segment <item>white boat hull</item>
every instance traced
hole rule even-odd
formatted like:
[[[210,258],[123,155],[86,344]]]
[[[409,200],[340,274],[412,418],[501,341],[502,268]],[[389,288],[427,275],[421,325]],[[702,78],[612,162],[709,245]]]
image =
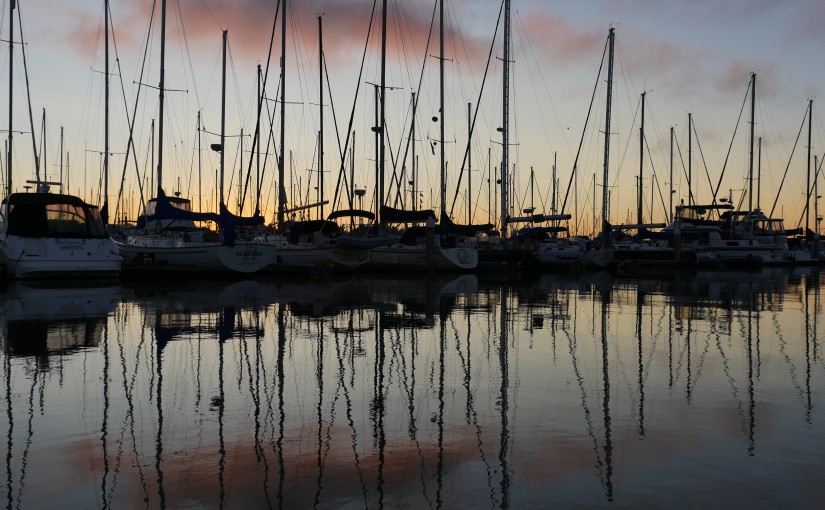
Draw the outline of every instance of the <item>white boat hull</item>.
[[[335,244],[321,244],[304,242],[296,243],[290,243],[282,236],[269,236],[263,241],[275,247],[275,254],[273,263],[266,267],[266,272],[313,274],[325,274],[337,271],[349,271],[363,265],[369,261],[369,250],[340,247]]]
[[[69,276],[81,278],[94,277],[114,277],[120,272],[122,259],[114,242],[108,238],[28,238],[12,235],[2,235],[0,239],[0,261],[7,277],[16,279],[35,278],[44,278],[60,276]]]
[[[275,259],[275,247],[262,242],[239,241],[232,247],[219,242],[195,241],[187,241],[172,237],[158,236],[133,236],[117,244],[124,261],[124,267],[131,270],[201,272],[222,272],[255,273],[272,263]]]
[[[474,247],[466,246],[459,246],[448,248],[434,246],[431,262],[428,258],[426,247],[422,245],[412,245],[397,244],[390,246],[373,248],[370,252],[370,260],[367,266],[374,269],[391,270],[411,269],[427,271],[431,268],[435,270],[458,271],[475,269],[478,264],[478,252]]]

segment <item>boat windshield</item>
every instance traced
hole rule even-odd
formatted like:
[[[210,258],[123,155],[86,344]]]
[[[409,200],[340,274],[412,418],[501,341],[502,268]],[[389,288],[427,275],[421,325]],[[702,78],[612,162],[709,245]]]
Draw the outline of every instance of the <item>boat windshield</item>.
[[[183,199],[176,197],[166,197],[170,205],[177,209],[189,212],[191,212],[191,200]],[[157,199],[153,198],[146,203],[145,210],[145,215],[150,217],[156,214]]]
[[[75,238],[105,238],[106,234],[98,209],[75,204],[63,203],[12,203],[9,210],[8,234],[24,237]]]
[[[753,234],[764,235],[784,235],[785,231],[782,220],[770,219],[766,219],[754,221]]]
[[[678,220],[692,221],[705,219],[704,218],[707,211],[704,209],[699,209],[684,207],[676,207],[676,216]]]

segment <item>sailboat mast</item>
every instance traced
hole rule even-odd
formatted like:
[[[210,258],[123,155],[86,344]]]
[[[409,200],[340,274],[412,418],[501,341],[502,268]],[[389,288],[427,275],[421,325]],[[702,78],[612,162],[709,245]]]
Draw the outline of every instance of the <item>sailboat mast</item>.
[[[806,196],[806,204],[805,208],[806,214],[806,235],[810,228],[810,216],[811,174],[811,156],[812,134],[812,109],[813,99],[809,99],[808,116],[808,132],[807,155],[807,173]]]
[[[557,152],[554,151],[554,160],[552,170],[552,194],[551,209],[551,213],[555,215],[556,213],[557,191],[557,179],[556,175],[557,167]]]
[[[467,223],[472,224],[472,208],[471,199],[472,187],[471,183],[472,167],[471,148],[467,154],[468,168],[467,203]],[[467,106],[468,134],[468,146],[471,147],[472,139],[472,129],[471,114],[472,104],[468,101]]]
[[[440,198],[441,217],[446,217],[446,178],[445,155],[444,141],[445,137],[445,123],[444,90],[445,86],[444,77],[444,1],[442,0],[439,2],[440,18],[439,59],[439,71],[440,101],[439,105],[440,119]]]
[[[101,210],[103,214],[101,214],[104,225],[108,225],[109,168],[109,102],[110,97],[109,68],[109,0],[104,0],[104,57],[105,61],[104,72],[104,81],[105,85],[104,100],[104,156],[103,163],[104,179],[103,202]],[[46,170],[45,161],[44,163],[44,174]]]
[[[383,202],[380,190],[380,182],[382,181],[381,160],[381,151],[380,147],[381,141],[381,137],[379,132],[381,128],[380,120],[379,91],[380,86],[374,86],[374,132],[375,156],[376,156],[374,168],[376,183],[375,206],[376,206],[375,213],[379,223],[381,220],[381,206]]]
[[[160,65],[160,80],[158,89],[159,93],[159,112],[158,135],[157,181],[157,196],[160,196],[162,192],[162,182],[164,123],[164,98],[165,76],[165,44],[166,22],[166,10],[167,0],[162,0],[161,5],[161,42]]]
[[[261,170],[260,166],[261,144],[260,138],[261,134],[260,123],[263,99],[261,87],[262,72],[261,65],[257,64],[257,105],[256,128],[256,194],[255,211],[260,212],[261,190]]]
[[[202,201],[202,151],[201,128],[201,111],[198,111],[197,118],[197,122],[198,154],[198,210],[203,212]]]
[[[761,209],[761,170],[762,156],[761,158],[762,150],[762,137],[759,137],[758,142],[758,153],[757,176],[757,208]]]
[[[609,216],[608,205],[608,181],[609,159],[612,92],[614,56],[615,29],[611,27],[609,31],[609,55],[608,60],[607,93],[605,127],[604,165],[603,172],[602,217],[602,233],[606,240],[609,229],[607,220]]]
[[[222,81],[221,104],[221,121],[220,144],[221,148],[220,153],[220,175],[219,179],[220,189],[219,201],[221,206],[225,204],[224,182],[225,146],[225,103],[226,81],[226,57],[227,35],[227,30],[224,30],[222,36]]]
[[[818,168],[819,168],[817,156],[814,154],[814,171],[815,169],[814,178],[814,220],[815,224],[814,247],[814,251],[816,255],[818,248],[817,244],[817,240],[820,233],[819,228],[819,221],[820,221],[818,209],[818,202],[819,198],[818,191]]]
[[[688,195],[689,193],[688,201],[688,205],[693,205],[692,184],[692,118],[692,113],[689,112],[688,115]]]
[[[412,113],[411,132],[412,154],[412,168],[411,177],[412,186],[411,184],[412,192],[412,210],[417,210],[417,201],[416,186],[417,182],[416,177],[416,162],[417,158],[416,153],[416,112],[417,106],[416,97],[416,93],[412,91]]]
[[[63,147],[64,143],[63,132],[64,134],[63,125],[60,128],[60,164],[59,168],[60,172],[59,178],[60,184],[60,191],[62,194],[64,185],[63,176]]]
[[[675,127],[671,126],[670,131],[670,145],[669,186],[668,195],[669,193],[669,205],[668,214],[669,222],[673,222],[673,193],[674,189],[673,178],[673,160],[674,138],[674,128]]]
[[[750,131],[749,171],[748,207],[748,211],[753,211],[753,173],[754,167],[755,117],[755,97],[756,77],[756,73],[752,73],[751,77],[752,81],[751,86],[751,108]]]
[[[382,5],[382,24],[380,80],[380,92],[379,96],[380,106],[380,117],[377,125],[379,132],[379,156],[378,201],[378,208],[375,214],[380,221],[384,221],[381,212],[381,207],[384,203],[385,171],[385,102],[386,80],[386,45],[387,23],[387,0],[383,0]]]
[[[509,148],[509,77],[510,47],[511,9],[510,0],[505,0],[504,5],[504,43],[503,66],[503,83],[502,138],[501,191],[502,189],[501,206],[501,238],[507,238],[508,188]]]
[[[640,141],[640,159],[639,182],[639,189],[637,209],[637,222],[639,225],[643,224],[643,178],[644,156],[644,131],[645,109],[645,102],[646,92],[641,93],[641,108]]]
[[[15,1],[9,2],[10,8],[9,56],[9,109],[8,107],[9,122],[7,146],[7,195],[12,194],[12,158],[13,136],[13,55],[14,33],[14,17]]]
[[[320,214],[319,219],[325,219],[324,208],[324,141],[323,137],[324,127],[324,96],[323,73],[324,66],[323,43],[322,20],[322,16],[318,15],[319,42],[319,108],[320,124],[319,147],[319,177],[318,175],[320,198]]]
[[[280,100],[281,104],[280,119],[280,146],[278,176],[279,184],[279,194],[277,220],[279,232],[284,233],[284,219],[286,196],[284,184],[285,170],[284,172],[285,136],[284,130],[285,124],[285,56],[286,34],[286,18],[287,0],[281,0],[282,11],[281,14],[282,29],[281,38],[281,73],[280,80],[281,96]]]

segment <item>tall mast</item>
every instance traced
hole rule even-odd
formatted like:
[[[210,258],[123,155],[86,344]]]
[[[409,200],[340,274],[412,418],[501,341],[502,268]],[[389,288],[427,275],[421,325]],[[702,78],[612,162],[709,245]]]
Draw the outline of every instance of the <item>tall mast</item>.
[[[151,161],[150,164],[150,168],[155,168],[155,120],[154,117],[151,121],[150,136],[150,157]],[[154,173],[150,172],[150,189],[154,187]]]
[[[324,65],[323,44],[322,21],[322,16],[318,15],[319,42],[319,100],[320,122],[319,149],[319,177],[318,175],[320,198],[320,214],[319,219],[325,219],[324,208],[324,141],[323,137],[324,127],[324,95],[323,74]]]
[[[752,73],[751,94],[751,108],[750,131],[749,171],[748,207],[748,211],[753,211],[753,190],[754,150],[755,140],[754,136],[755,130],[755,97],[756,77],[756,73]]]
[[[688,201],[688,205],[692,205],[693,201],[692,188],[692,124],[692,113],[689,112],[688,115],[688,195],[689,193]]]
[[[12,194],[12,164],[13,130],[13,68],[14,70],[13,61],[14,28],[14,15],[15,1],[9,1],[10,11],[9,56],[9,106],[8,110],[9,120],[7,154],[7,195]]]
[[[166,10],[167,0],[162,0],[161,5],[162,14],[161,15],[161,45],[160,68],[160,81],[158,89],[159,93],[159,113],[158,136],[157,186],[157,195],[160,196],[162,192],[162,180],[164,125],[164,98],[165,76],[165,44],[166,22]]]
[[[381,161],[382,163],[380,146],[381,142],[380,132],[381,128],[380,120],[379,91],[380,86],[374,85],[374,125],[373,129],[374,133],[375,153],[375,166],[374,170],[376,179],[375,210],[376,218],[381,222],[381,207],[383,200],[380,190],[382,178]]]
[[[471,195],[472,191],[471,178],[472,173],[471,155],[472,151],[471,149],[472,135],[471,112],[472,105],[468,101],[467,106],[468,134],[468,147],[471,147],[468,151],[468,165],[467,206],[467,223],[472,224],[472,216]]]
[[[60,187],[60,192],[63,193],[63,188],[64,184],[63,177],[63,141],[64,143],[63,134],[63,125],[60,128],[60,162],[59,167],[60,173],[59,177]]]
[[[818,254],[819,238],[819,172],[817,171],[819,168],[819,163],[816,154],[814,154],[814,229],[817,231],[814,235],[814,254]],[[808,235],[807,231],[804,235]]]
[[[504,5],[504,44],[503,67],[503,83],[502,138],[501,191],[502,189],[501,206],[501,237],[506,239],[507,233],[508,191],[509,147],[509,86],[510,40],[510,27],[511,21],[510,17],[511,11],[510,0],[505,0]]]
[[[201,125],[201,111],[198,111],[197,117],[198,147],[198,210],[203,212],[202,201],[202,168]]]
[[[639,225],[643,224],[643,181],[644,147],[644,131],[645,109],[645,102],[646,92],[641,93],[641,113],[640,136],[640,159],[639,182],[639,189],[637,209],[637,222]]]
[[[810,228],[810,208],[811,180],[811,155],[812,133],[812,107],[813,99],[809,99],[808,118],[808,126],[807,171],[806,198],[806,204],[805,208],[806,214],[806,235]]]
[[[377,126],[379,131],[379,165],[378,188],[378,207],[376,214],[379,221],[383,221],[380,209],[384,202],[385,153],[385,102],[386,80],[386,44],[387,22],[387,0],[382,0],[382,25],[380,79],[380,92],[379,96],[380,106],[380,112]]]
[[[605,138],[604,157],[603,180],[602,213],[602,233],[606,240],[609,229],[608,226],[608,218],[609,214],[608,207],[608,181],[609,159],[610,133],[612,97],[612,91],[614,56],[615,29],[611,27],[609,31],[609,51],[608,64],[607,87],[606,115],[605,122]]]
[[[238,214],[241,215],[243,214],[243,201],[245,193],[243,187],[243,174],[242,169],[244,168],[243,159],[243,146],[244,132],[243,128],[240,129],[239,152],[240,153],[239,158],[240,162],[238,176],[238,191],[237,195],[238,207]]]
[[[668,212],[669,222],[673,222],[673,193],[674,189],[673,178],[673,159],[674,137],[674,128],[675,127],[671,126],[670,131],[670,163],[669,188],[668,192],[669,196],[669,207]]]
[[[225,152],[225,104],[226,82],[226,58],[227,36],[227,30],[224,30],[222,36],[222,81],[221,104],[221,120],[220,143],[221,148],[220,153],[220,174],[219,181],[220,189],[219,202],[221,206],[225,205],[224,178],[225,166],[224,168],[225,160],[224,156]]]
[[[350,184],[349,203],[350,209],[354,209],[355,189],[354,177],[355,163],[354,153],[355,143],[355,130],[352,133],[352,145],[350,151]],[[354,221],[351,217],[351,222]]]
[[[552,190],[551,213],[556,215],[557,184],[556,172],[557,170],[557,152],[554,151],[554,160],[552,170]]]
[[[284,184],[285,170],[284,172],[285,136],[284,131],[285,125],[285,64],[286,26],[286,18],[287,0],[281,0],[282,11],[281,14],[282,29],[281,40],[281,74],[280,78],[281,84],[281,93],[280,132],[280,147],[278,175],[279,185],[279,194],[277,220],[279,232],[284,233],[284,219],[286,196]]]
[[[441,217],[446,217],[446,178],[445,155],[444,141],[445,137],[445,120],[446,114],[444,106],[444,88],[445,88],[444,75],[444,1],[440,0],[439,4],[440,16],[439,60],[440,104],[439,108],[440,116],[440,198]]]
[[[759,137],[758,142],[758,149],[757,182],[757,208],[761,209],[761,164],[762,160],[761,156],[762,150],[762,139],[763,138]]]
[[[256,213],[260,211],[261,191],[261,180],[260,175],[261,171],[260,166],[261,144],[260,139],[260,121],[263,99],[261,88],[261,82],[262,74],[261,65],[257,64],[257,106],[256,129],[256,202],[255,209]]]
[[[104,178],[103,201],[101,212],[102,220],[105,226],[109,224],[108,215],[109,175],[109,99],[110,95],[109,74],[109,0],[104,0],[104,57],[105,61],[104,72],[104,81],[105,85],[104,100],[104,155],[103,164]],[[45,161],[44,163],[44,173],[46,170]]]
[[[417,106],[416,97],[416,93],[412,91],[412,115],[411,132],[412,154],[412,170],[411,174],[412,188],[412,210],[417,210],[417,201],[416,186],[417,182],[416,177],[416,121],[416,112]]]

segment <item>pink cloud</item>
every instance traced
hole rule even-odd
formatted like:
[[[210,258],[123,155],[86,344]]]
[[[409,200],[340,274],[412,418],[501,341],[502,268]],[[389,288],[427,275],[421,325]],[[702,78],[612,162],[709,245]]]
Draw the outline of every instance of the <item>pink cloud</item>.
[[[551,60],[553,65],[569,65],[583,58],[591,57],[603,47],[606,36],[606,30],[593,30],[587,31],[578,29],[572,26],[564,19],[546,14],[546,10],[537,7],[530,10],[524,17],[524,30],[533,47],[538,49],[539,55]]]
[[[167,43],[177,44],[184,35],[193,51],[217,51],[222,30],[227,29],[233,54],[236,59],[255,62],[265,60],[278,3],[271,0],[216,0],[207,4],[199,0],[181,0],[167,4]],[[323,13],[325,50],[328,66],[351,65],[353,60],[360,59],[368,32],[373,6],[371,2],[359,0],[304,0],[288,2],[287,51],[294,52],[294,44],[302,44],[306,53],[313,54],[317,51],[317,17]],[[434,10],[431,1],[390,2],[387,19],[388,27],[387,47],[390,59],[406,53],[409,58],[422,59]],[[60,6],[71,21],[65,32],[53,37],[70,46],[79,54],[90,54],[100,42],[100,13],[71,6]],[[151,2],[123,2],[112,4],[111,9],[119,41],[123,45],[129,44],[134,51],[143,39],[150,15]],[[485,58],[490,41],[464,32],[464,44],[472,61],[478,62]],[[380,2],[377,3],[370,41],[370,51],[376,52],[380,44]],[[276,57],[280,50],[280,31],[281,23],[279,18],[272,50]],[[158,37],[160,22],[159,2],[155,16],[154,37]],[[431,54],[438,42],[436,17],[436,30],[431,42]],[[446,38],[449,42],[455,34],[448,21]],[[460,12],[462,2],[452,8]]]

